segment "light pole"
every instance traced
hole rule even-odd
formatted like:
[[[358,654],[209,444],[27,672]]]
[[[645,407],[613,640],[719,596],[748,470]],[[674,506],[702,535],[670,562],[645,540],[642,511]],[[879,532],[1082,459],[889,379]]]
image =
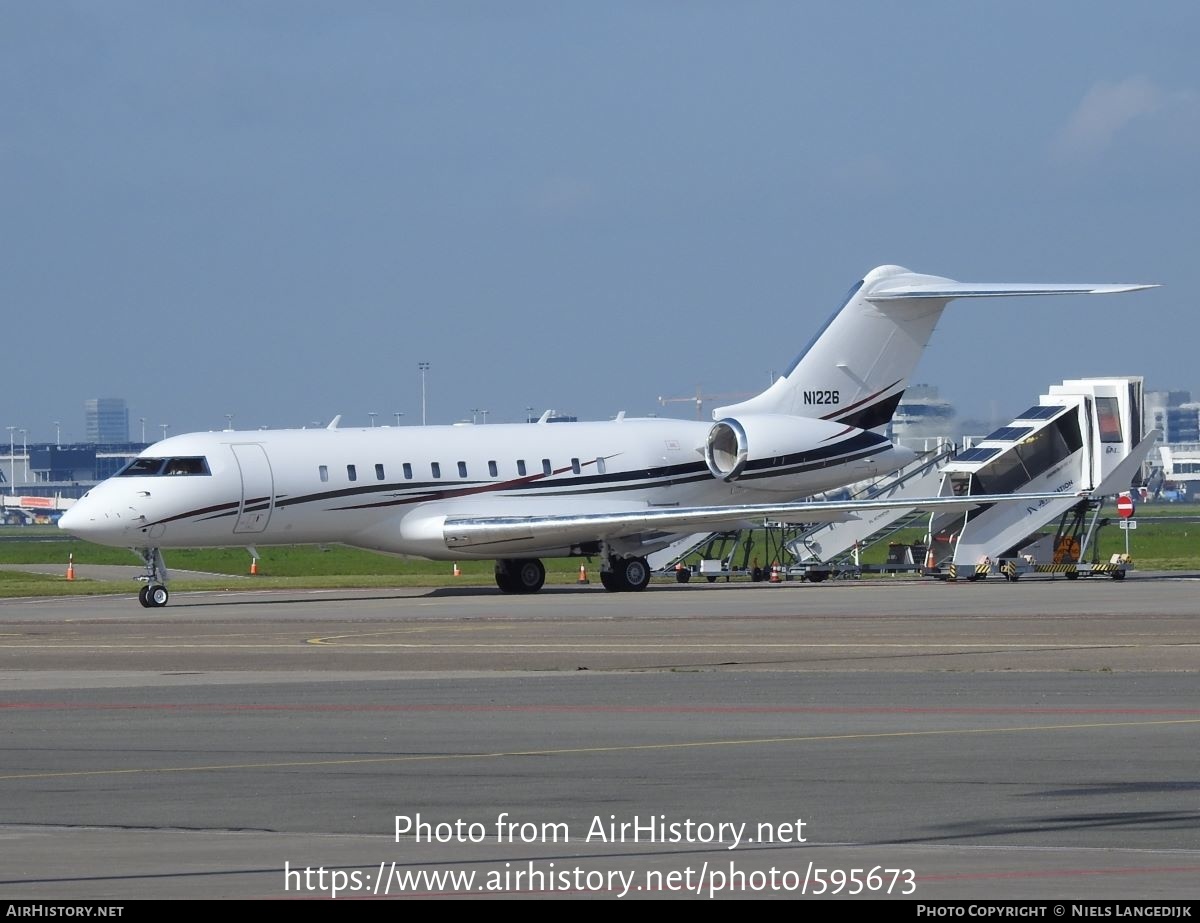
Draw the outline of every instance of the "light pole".
[[[23,479],[23,484],[28,484],[28,459],[27,436],[27,430],[21,427],[20,431],[22,435],[23,447],[23,464],[24,468]]]
[[[144,446],[146,443],[145,432],[145,428],[146,418],[141,416],[139,419],[141,426],[141,442]]]
[[[426,361],[418,362],[421,379],[421,396],[422,418],[422,426],[426,425],[426,373],[430,368],[430,363]]]
[[[405,415],[403,412],[394,412],[394,416],[396,421],[396,426],[399,427],[400,423],[401,417]]]
[[[490,411],[486,409],[481,409],[480,413],[483,418],[483,424],[487,424],[487,417]]]
[[[56,431],[56,447],[61,447],[61,425],[60,421],[55,420],[57,421],[53,421]]]
[[[473,408],[470,412],[472,413],[472,425],[475,425],[477,422],[477,415],[481,413],[481,410],[477,408]]]
[[[368,416],[370,419],[370,424],[371,428],[375,428],[375,419],[377,415],[377,412],[368,412]]]
[[[533,423],[534,406],[527,406],[527,423]]]
[[[232,431],[232,421],[234,414],[228,412],[225,416],[227,420],[227,431]]]
[[[10,495],[14,493],[15,471],[15,435],[16,426],[11,425],[7,427],[10,434],[10,466],[9,489]]]
[[[169,424],[165,423],[161,423],[163,424],[159,424],[162,430],[163,436],[161,437],[165,440],[167,437],[167,433]]]

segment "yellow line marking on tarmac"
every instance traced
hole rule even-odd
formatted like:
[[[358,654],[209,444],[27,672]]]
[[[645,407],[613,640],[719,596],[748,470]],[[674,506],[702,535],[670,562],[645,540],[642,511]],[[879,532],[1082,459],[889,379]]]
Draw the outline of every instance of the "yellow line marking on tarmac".
[[[1166,719],[1146,722],[1132,721],[993,728],[975,728],[780,737],[567,748],[556,748],[478,753],[416,755],[188,766],[40,772],[0,775],[0,781],[12,780],[170,773],[231,771],[261,769],[283,769],[307,767],[392,764],[439,761],[454,762],[513,757],[550,756],[673,750],[817,742],[927,737],[939,737],[1022,732],[1033,732],[1130,727],[1146,727],[1200,724],[1200,718],[1192,719]]]
[[[338,647],[377,647],[427,649],[438,648],[459,650],[466,649],[489,650],[633,650],[656,649],[678,650],[697,649],[707,650],[784,649],[983,649],[1048,650],[1052,651],[1152,647],[1167,646],[1172,648],[1196,646],[1192,644],[1168,643],[1148,645],[1133,643],[1095,643],[1075,645],[1066,643],[988,642],[937,642],[921,643],[877,642],[673,642],[630,642],[626,643],[569,641],[540,643],[526,642],[464,643],[442,642],[342,642],[336,638],[311,638],[304,643],[311,645]]]
[[[534,651],[547,652],[589,652],[594,653],[661,650],[674,651],[804,650],[815,649],[880,650],[953,650],[995,652],[1006,650],[1025,651],[1071,651],[1169,648],[1173,650],[1200,645],[1192,642],[1166,642],[1153,644],[1102,642],[1086,644],[1004,642],[895,643],[881,642],[824,643],[802,642],[631,642],[627,643],[571,641],[540,643],[506,642],[457,643],[453,642],[342,642],[324,638],[313,638],[298,642],[228,643],[148,643],[133,639],[125,643],[0,643],[0,650],[72,650],[159,651],[204,649],[225,650],[294,650],[300,645],[351,649],[356,648],[506,652]]]

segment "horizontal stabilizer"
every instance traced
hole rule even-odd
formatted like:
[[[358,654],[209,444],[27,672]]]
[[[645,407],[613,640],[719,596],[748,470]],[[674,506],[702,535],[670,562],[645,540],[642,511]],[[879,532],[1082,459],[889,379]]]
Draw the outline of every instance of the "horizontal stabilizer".
[[[868,294],[866,300],[874,302],[915,299],[945,299],[1047,295],[1095,294],[1109,294],[1129,292],[1158,287],[1157,284],[1043,284],[1017,283],[991,284],[947,282],[934,284],[901,285],[892,287],[882,287]]]
[[[714,409],[714,419],[762,413],[814,417],[864,429],[879,429],[890,421],[938,321],[947,304],[955,299],[1025,296],[1059,296],[1126,293],[1158,287],[1152,284],[1038,283],[998,283],[960,282],[950,278],[914,273],[900,266],[884,265],[871,270],[849,292],[839,308],[784,373],[765,391],[747,400]]]

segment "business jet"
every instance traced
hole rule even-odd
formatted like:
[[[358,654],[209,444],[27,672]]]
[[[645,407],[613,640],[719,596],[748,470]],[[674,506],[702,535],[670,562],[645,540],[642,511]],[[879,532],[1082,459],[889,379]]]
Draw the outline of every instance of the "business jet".
[[[59,526],[80,539],[134,549],[146,565],[139,600],[146,608],[167,605],[168,575],[161,549],[180,547],[247,546],[336,543],[388,553],[446,560],[492,559],[500,591],[536,593],[546,579],[541,557],[598,556],[601,582],[610,591],[642,591],[652,576],[645,555],[668,545],[681,533],[760,526],[765,522],[813,522],[843,519],[874,508],[900,506],[947,510],[1013,500],[1010,495],[923,500],[796,501],[805,497],[895,470],[915,457],[877,431],[888,423],[946,304],[957,298],[1114,293],[1153,287],[1146,285],[967,284],[884,265],[865,275],[783,375],[755,398],[714,410],[712,423],[653,418],[597,422],[475,425],[339,428],[337,419],[325,429],[197,433],[173,436],[147,448],[119,473],[94,487],[60,519]]]

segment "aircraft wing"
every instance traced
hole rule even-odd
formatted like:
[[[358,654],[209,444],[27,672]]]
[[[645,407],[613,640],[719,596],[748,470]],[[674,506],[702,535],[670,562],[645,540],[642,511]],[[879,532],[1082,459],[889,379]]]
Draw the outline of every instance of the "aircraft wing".
[[[989,504],[1018,502],[1038,506],[1050,500],[1061,500],[1061,492],[951,497],[797,502],[732,506],[668,507],[644,507],[602,512],[584,509],[576,513],[537,515],[446,515],[443,526],[447,548],[470,548],[477,551],[494,550],[562,547],[586,542],[630,537],[642,534],[761,527],[767,522],[808,523],[853,519],[858,513],[887,509],[908,509],[952,512]]]

